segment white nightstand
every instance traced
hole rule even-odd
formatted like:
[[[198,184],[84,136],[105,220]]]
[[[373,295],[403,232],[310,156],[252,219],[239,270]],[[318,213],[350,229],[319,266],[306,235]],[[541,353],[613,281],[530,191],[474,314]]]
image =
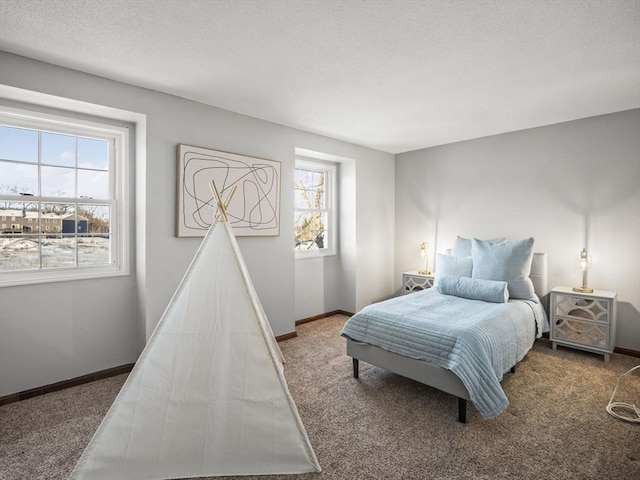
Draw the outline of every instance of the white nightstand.
[[[596,290],[592,293],[574,292],[571,287],[558,286],[552,289],[550,293],[550,310],[551,322],[550,338],[554,351],[559,344],[603,354],[605,362],[610,362],[610,355],[615,347],[617,312],[617,293],[608,291]]]
[[[433,287],[435,276],[432,274],[422,274],[417,271],[410,271],[402,273],[402,284],[403,294],[411,293],[427,289]]]

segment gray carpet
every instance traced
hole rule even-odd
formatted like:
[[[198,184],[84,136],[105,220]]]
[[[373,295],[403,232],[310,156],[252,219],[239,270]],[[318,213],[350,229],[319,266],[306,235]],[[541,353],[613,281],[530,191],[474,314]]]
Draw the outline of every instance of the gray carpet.
[[[599,355],[562,348],[553,352],[548,343],[537,343],[515,372],[504,377],[503,386],[511,404],[498,418],[486,422],[470,405],[467,425],[456,422],[457,402],[453,397],[361,362],[360,380],[352,379],[351,360],[344,354],[345,344],[339,334],[346,317],[336,316],[299,326],[297,337],[279,344],[287,360],[284,373],[323,470],[320,474],[237,478],[242,479],[439,479],[553,478],[561,479],[640,479],[640,425],[614,419],[604,409],[620,375],[639,363],[640,359],[614,353],[610,364],[605,364]],[[0,407],[0,480],[42,479],[53,480],[66,478],[123,383],[125,375],[103,380]],[[638,400],[640,393],[640,377],[631,374],[620,392],[625,401]]]

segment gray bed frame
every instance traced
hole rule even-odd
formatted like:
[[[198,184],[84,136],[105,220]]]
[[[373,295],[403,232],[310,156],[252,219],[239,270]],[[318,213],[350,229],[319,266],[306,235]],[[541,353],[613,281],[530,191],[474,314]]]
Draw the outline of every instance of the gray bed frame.
[[[385,369],[402,376],[409,378],[458,397],[458,422],[466,423],[467,400],[471,400],[469,394],[459,377],[449,370],[444,368],[388,351],[372,345],[357,342],[347,339],[347,346],[346,353],[353,359],[353,378],[359,378],[359,364],[360,360]],[[535,253],[533,258],[530,276],[532,280],[536,294],[541,298],[547,294],[547,257],[545,253]],[[515,372],[515,365],[513,365],[510,372]]]

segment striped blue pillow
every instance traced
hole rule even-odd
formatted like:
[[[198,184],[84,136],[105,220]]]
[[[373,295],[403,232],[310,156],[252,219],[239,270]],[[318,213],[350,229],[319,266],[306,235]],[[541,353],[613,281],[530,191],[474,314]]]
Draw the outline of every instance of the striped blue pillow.
[[[438,285],[438,289],[441,293],[469,299],[497,303],[506,303],[509,297],[507,283],[508,282],[476,279],[466,277],[443,274],[440,278]]]
[[[472,238],[472,251],[473,263],[472,278],[488,280],[506,281],[508,285],[509,297],[511,298],[537,301],[532,281],[529,277],[533,255],[534,237],[521,240],[496,244]]]
[[[472,240],[468,238],[457,236],[457,237],[453,245],[452,255],[460,257],[466,257],[472,255]],[[499,238],[487,239],[486,242],[492,243],[503,243],[507,240],[504,236]]]
[[[437,285],[441,275],[453,275],[463,277],[471,277],[473,265],[473,261],[471,256],[465,257],[459,257],[451,255],[447,255],[438,253],[436,257],[436,264],[435,285]]]

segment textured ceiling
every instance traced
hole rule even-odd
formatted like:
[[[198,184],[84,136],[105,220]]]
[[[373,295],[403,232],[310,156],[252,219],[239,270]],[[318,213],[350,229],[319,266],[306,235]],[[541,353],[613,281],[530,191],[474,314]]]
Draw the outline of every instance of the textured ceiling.
[[[561,0],[423,0],[254,0],[0,0],[0,46],[1,50],[183,97],[254,117],[393,153],[640,107],[640,0]]]

